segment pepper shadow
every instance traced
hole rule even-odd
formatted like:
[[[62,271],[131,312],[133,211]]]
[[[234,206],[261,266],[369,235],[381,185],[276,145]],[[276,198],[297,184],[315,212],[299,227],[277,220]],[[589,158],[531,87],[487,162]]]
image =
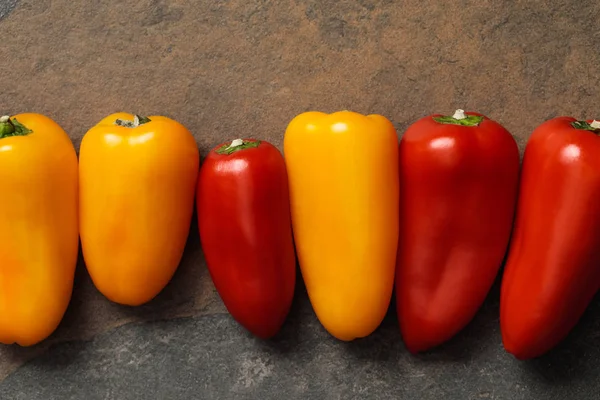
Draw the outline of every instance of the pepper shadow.
[[[600,357],[600,346],[598,342],[600,338],[600,294],[597,294],[592,301],[578,322],[563,341],[546,353],[538,358],[522,361],[514,360],[519,363],[525,376],[534,380],[552,383],[569,382],[575,380],[599,379],[598,361]]]
[[[53,346],[59,343],[67,342],[75,340],[81,336],[79,327],[85,326],[85,322],[81,321],[82,287],[88,286],[85,281],[89,278],[84,264],[80,246],[79,247],[78,259],[75,272],[73,290],[70,302],[61,321],[56,329],[49,337],[37,344],[30,346],[24,347],[17,344],[6,345],[2,345],[1,350],[2,358],[7,360],[12,364],[22,365],[35,358],[39,357],[45,353]],[[57,366],[69,364],[77,359],[79,351],[73,351],[69,355],[55,361]]]
[[[203,283],[212,282],[206,264],[203,252],[202,252],[198,227],[197,213],[194,207],[191,225],[182,257],[177,269],[169,282],[153,299],[146,303],[138,306],[115,305],[115,312],[133,319],[143,321],[165,320],[184,315],[201,313],[210,311],[214,305],[214,301],[219,300],[214,287]],[[198,308],[195,303],[198,297],[206,298],[206,290],[212,291],[207,303]]]
[[[447,361],[465,361],[470,359],[485,346],[492,342],[501,342],[500,337],[500,327],[499,323],[500,307],[500,296],[503,277],[506,264],[510,253],[509,252],[513,236],[514,224],[513,222],[505,253],[494,281],[484,301],[470,322],[461,330],[451,338],[438,346],[414,356],[424,360]]]
[[[64,317],[56,331],[52,336],[52,342],[69,340],[86,339],[96,334],[128,322],[138,322],[168,319],[191,314],[202,313],[203,309],[195,304],[198,295],[202,294],[204,299],[209,298],[204,307],[209,308],[216,306],[212,300],[216,297],[212,293],[207,296],[202,291],[207,285],[201,286],[209,278],[201,250],[195,211],[193,217],[184,252],[180,263],[170,282],[150,301],[140,306],[130,306],[118,304],[111,301],[98,291],[87,271],[81,250],[77,267],[72,298]]]
[[[315,317],[311,316],[312,308],[304,282],[301,273],[298,262],[296,262],[296,277],[293,301],[287,316],[279,332],[269,339],[262,339],[256,338],[259,346],[270,352],[281,354],[285,354],[297,352],[301,347],[304,336],[303,333],[311,323]]]
[[[453,362],[470,360],[485,347],[494,342],[498,342],[493,338],[499,336],[499,304],[502,275],[498,274],[484,301],[472,319],[466,326],[447,341],[427,351],[418,354],[417,357],[424,360],[449,361]]]
[[[344,348],[347,353],[358,360],[366,360],[381,363],[393,362],[399,359],[406,351],[403,345],[396,314],[395,289],[392,294],[391,300],[385,315],[380,325],[369,335],[365,337],[346,342],[339,342]]]

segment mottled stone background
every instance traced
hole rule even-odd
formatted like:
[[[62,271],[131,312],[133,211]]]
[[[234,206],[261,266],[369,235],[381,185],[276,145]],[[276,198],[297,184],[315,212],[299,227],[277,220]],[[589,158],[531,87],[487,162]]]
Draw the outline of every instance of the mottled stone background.
[[[407,125],[430,112],[451,113],[456,107],[477,110],[504,124],[517,137],[521,150],[534,126],[561,113],[581,118],[599,117],[600,3],[591,0],[553,1],[529,0],[395,1],[387,0],[324,1],[315,0],[243,1],[144,0],[138,1],[0,0],[0,109],[3,114],[29,111],[47,114],[67,129],[77,148],[85,131],[107,114],[118,111],[168,115],[182,122],[193,132],[203,155],[219,142],[242,136],[268,140],[281,148],[284,126],[298,113],[312,109],[331,111],[342,109],[384,114],[397,125],[399,136]],[[229,318],[208,276],[194,224],[182,264],[170,285],[150,304],[134,309],[110,304],[95,289],[80,262],[71,306],[57,332],[41,345],[29,349],[0,347],[0,399],[210,399],[214,398],[275,399],[565,399],[598,399],[600,395],[600,302],[596,300],[566,342],[540,360],[519,363],[503,351],[498,330],[498,289],[497,285],[473,323],[448,344],[419,357],[410,356],[401,343],[393,307],[380,329],[368,338],[347,345],[332,339],[318,324],[300,281],[293,310],[280,336],[268,343],[253,338]]]

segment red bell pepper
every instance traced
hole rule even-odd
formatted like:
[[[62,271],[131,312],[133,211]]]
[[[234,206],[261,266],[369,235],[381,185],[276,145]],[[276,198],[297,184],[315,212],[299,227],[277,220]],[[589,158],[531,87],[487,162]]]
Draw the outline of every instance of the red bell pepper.
[[[400,142],[400,235],[397,261],[396,280],[397,313],[404,342],[408,350],[413,353],[425,351],[448,340],[468,324],[482,304],[496,277],[508,247],[516,203],[519,175],[519,153],[517,145],[510,133],[498,123],[480,114],[458,110],[453,116],[430,115],[419,120],[407,129]]]
[[[213,149],[206,158],[200,170],[197,191],[197,208],[200,238],[209,271],[216,288],[226,307],[235,320],[256,336],[265,339],[272,337],[279,331],[289,311],[294,294],[296,274],[295,253],[292,235],[287,173],[283,157],[277,148],[265,141],[236,139],[230,144],[223,144]]]
[[[580,121],[570,117],[558,117],[545,122],[533,132],[527,144],[524,156],[518,205],[514,231],[501,287],[500,322],[504,348],[518,359],[528,359],[542,355],[562,341],[576,324],[600,287],[600,166],[600,122]]]

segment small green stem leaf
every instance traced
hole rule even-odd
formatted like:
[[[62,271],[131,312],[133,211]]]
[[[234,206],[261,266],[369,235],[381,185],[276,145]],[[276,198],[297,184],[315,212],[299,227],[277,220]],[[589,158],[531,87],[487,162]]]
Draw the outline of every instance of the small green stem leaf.
[[[23,136],[32,133],[33,131],[25,126],[21,123],[15,118],[12,118],[12,123],[15,129],[15,131],[14,135],[17,136]]]
[[[455,116],[449,116],[433,117],[433,120],[441,124],[449,124],[465,126],[477,126],[483,121],[484,117],[476,115],[466,115],[466,118],[455,118]]]
[[[259,146],[261,142],[257,140],[258,141],[244,141],[241,139],[234,139],[231,144],[220,146],[215,152],[220,155],[229,155],[237,151],[238,151],[250,148],[254,148]]]
[[[600,125],[599,121],[594,120],[591,124],[586,121],[575,121],[571,123],[571,126],[576,129],[583,130],[585,130],[595,132],[600,132]]]
[[[134,117],[133,121],[129,120],[120,119],[116,119],[115,124],[115,125],[130,128],[135,128],[151,121],[148,117],[142,116],[136,114]]]
[[[0,139],[2,138],[14,136],[25,136],[33,132],[32,130],[28,128],[13,117],[12,121],[9,116],[4,116],[0,118]]]
[[[136,115],[137,119],[138,117],[139,125],[141,125],[147,123],[151,121],[148,117]]]

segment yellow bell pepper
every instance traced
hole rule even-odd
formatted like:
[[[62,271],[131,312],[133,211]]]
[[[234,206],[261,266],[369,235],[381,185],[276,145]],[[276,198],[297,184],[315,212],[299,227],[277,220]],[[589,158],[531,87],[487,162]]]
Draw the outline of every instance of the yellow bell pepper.
[[[188,237],[193,214],[195,192],[199,167],[199,151],[193,135],[179,122],[163,116],[142,117],[126,113],[117,113],[107,116],[85,134],[81,142],[79,158],[80,194],[80,232],[82,251],[87,269],[96,288],[111,301],[130,306],[137,306],[147,303],[160,293],[169,282],[179,266]]]
[[[55,331],[63,317],[71,298],[78,253],[78,163],[75,149],[69,137],[58,124],[46,116],[34,113],[25,113],[0,118],[0,238],[0,342],[7,344],[17,343],[22,346],[30,346],[41,342]]]
[[[290,198],[293,230],[301,271],[311,303],[320,322],[330,334],[344,342],[367,336],[380,325],[388,309],[393,289],[399,229],[399,195],[398,140],[395,129],[389,120],[379,115],[362,115],[348,110],[331,114],[308,112],[298,115],[288,124],[284,139],[284,151],[290,186]]]

